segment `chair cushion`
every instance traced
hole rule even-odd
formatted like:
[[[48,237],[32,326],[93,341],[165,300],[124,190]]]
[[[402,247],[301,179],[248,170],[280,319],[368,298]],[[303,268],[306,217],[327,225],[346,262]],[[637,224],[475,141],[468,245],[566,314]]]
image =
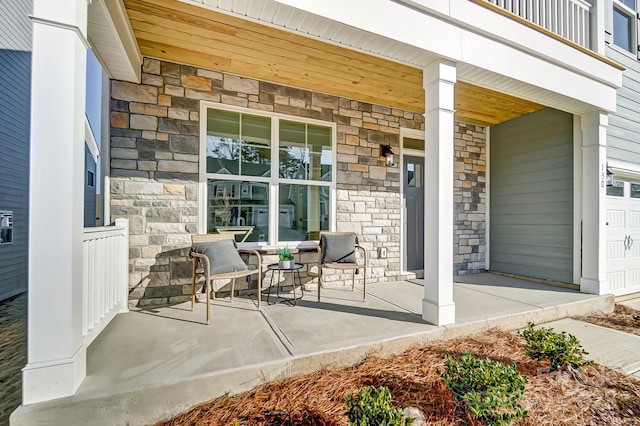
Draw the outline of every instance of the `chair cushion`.
[[[211,265],[211,270],[210,275],[215,275],[225,273],[248,270],[248,266],[244,262],[238,253],[233,240],[229,239],[215,241],[194,243],[192,248],[196,252],[207,256]]]
[[[355,247],[357,243],[357,238],[355,233],[348,234],[322,234],[320,244],[322,248],[322,256],[321,263],[355,263],[356,261]]]

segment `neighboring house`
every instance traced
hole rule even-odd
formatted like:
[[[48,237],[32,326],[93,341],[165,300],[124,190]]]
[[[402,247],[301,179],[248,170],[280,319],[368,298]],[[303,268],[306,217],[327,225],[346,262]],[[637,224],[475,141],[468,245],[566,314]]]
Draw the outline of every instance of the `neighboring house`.
[[[1,218],[0,227],[0,301],[27,290],[28,227],[29,161],[30,94],[31,78],[31,24],[28,17],[32,9],[32,0],[0,1],[0,214]]]
[[[31,72],[32,24],[29,18],[32,14],[33,0],[13,0],[0,2],[0,214],[4,218],[0,225],[0,277],[0,301],[27,290],[28,255],[29,181]],[[84,202],[84,226],[91,227],[96,225],[96,190],[98,182],[97,165],[99,149],[88,121],[86,121],[86,166]],[[55,192],[55,185],[51,185],[51,190]],[[51,135],[52,144],[56,135]],[[10,218],[11,226],[7,226]]]
[[[129,302],[142,305],[178,302],[187,299],[191,270],[187,255],[192,233],[212,232],[217,227],[254,227],[244,243],[247,247],[313,246],[321,230],[355,231],[370,254],[370,283],[409,278],[424,270],[423,319],[439,325],[455,322],[454,275],[489,270],[547,280],[595,294],[633,292],[637,282],[616,282],[607,267],[607,157],[617,179],[624,176],[614,159],[623,157],[634,171],[640,161],[637,145],[613,140],[623,108],[617,91],[632,73],[605,43],[611,2],[584,1],[386,0],[309,2],[304,0],[176,1],[35,0],[34,47],[31,183],[31,245],[33,255],[46,260],[51,245],[59,248],[54,269],[46,262],[30,269],[30,359],[24,373],[27,404],[73,394],[85,376],[84,313],[80,216],[82,192],[76,180],[83,172],[83,45],[90,45],[111,79],[109,147],[105,189],[105,224],[117,218],[129,218]],[[55,200],[44,180],[57,182],[55,231],[48,229],[52,219],[43,213]],[[622,240],[627,248],[634,234],[630,229]],[[50,134],[57,135],[54,147],[45,140]],[[393,162],[384,157],[390,150],[395,154]],[[623,146],[630,154],[615,153]]]

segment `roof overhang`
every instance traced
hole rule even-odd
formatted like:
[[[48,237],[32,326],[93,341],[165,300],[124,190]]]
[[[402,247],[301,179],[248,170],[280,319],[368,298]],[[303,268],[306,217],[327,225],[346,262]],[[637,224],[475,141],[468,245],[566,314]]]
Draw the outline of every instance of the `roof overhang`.
[[[249,0],[241,2],[231,2],[223,0],[180,0],[185,3],[198,4],[225,13],[289,31],[416,67],[424,68],[437,58],[445,58],[458,63],[458,79],[466,82],[576,114],[582,114],[593,110],[616,111],[616,90],[622,85],[622,69],[604,58],[589,54],[468,0],[451,0],[434,2],[418,1],[410,3],[430,4],[427,8],[409,7],[404,0],[393,1],[387,0],[326,0],[319,2],[304,0]]]
[[[92,0],[88,7],[88,40],[93,50],[108,76],[113,79],[135,82],[140,82],[142,58],[122,0]]]

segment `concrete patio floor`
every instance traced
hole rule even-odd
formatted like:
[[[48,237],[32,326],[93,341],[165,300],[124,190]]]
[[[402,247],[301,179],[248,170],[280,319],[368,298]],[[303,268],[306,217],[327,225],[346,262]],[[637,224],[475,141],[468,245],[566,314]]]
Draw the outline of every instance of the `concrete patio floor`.
[[[525,326],[528,321],[543,323],[570,316],[613,310],[613,296],[593,296],[566,289],[493,274],[458,276],[453,290],[456,307],[456,324],[438,327],[427,323],[421,318],[423,292],[422,279],[374,284],[367,287],[367,300],[363,302],[361,289],[339,288],[323,288],[321,302],[317,302],[317,291],[308,291],[295,307],[287,303],[265,303],[259,312],[253,299],[239,297],[212,301],[212,320],[210,326],[205,323],[204,303],[198,303],[192,312],[189,303],[145,310],[136,310],[118,315],[88,349],[87,378],[74,396],[19,408],[12,416],[11,425],[145,425],[164,419],[228,392],[244,391],[268,380],[311,371],[329,365],[335,366],[353,364],[373,350],[383,354],[397,353],[415,344],[437,339],[463,336],[494,327],[513,329]]]

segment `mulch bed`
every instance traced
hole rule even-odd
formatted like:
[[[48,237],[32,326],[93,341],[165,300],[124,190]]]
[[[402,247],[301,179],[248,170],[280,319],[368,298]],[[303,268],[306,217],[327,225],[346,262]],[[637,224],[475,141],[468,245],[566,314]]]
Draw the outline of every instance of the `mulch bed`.
[[[583,321],[597,325],[640,336],[640,311],[630,308],[620,304],[616,304],[614,312],[607,314],[601,314],[577,318]]]
[[[265,383],[248,392],[220,397],[162,424],[167,426],[184,425],[227,425],[236,423],[242,425],[347,425],[345,396],[347,392],[356,393],[359,388],[366,386],[388,386],[397,408],[418,407],[425,415],[427,425],[480,425],[453,398],[435,370],[443,368],[446,355],[458,356],[467,349],[479,357],[486,357],[508,364],[515,363],[519,372],[528,378],[523,406],[529,411],[529,418],[514,420],[512,425],[640,425],[640,381],[600,365],[587,366],[583,373],[569,372],[553,375],[546,373],[539,363],[528,358],[522,350],[523,339],[512,332],[493,330],[485,333],[456,340],[438,341],[410,349],[400,354],[385,358],[372,354],[357,365],[344,368],[326,368],[317,372],[274,382]]]

